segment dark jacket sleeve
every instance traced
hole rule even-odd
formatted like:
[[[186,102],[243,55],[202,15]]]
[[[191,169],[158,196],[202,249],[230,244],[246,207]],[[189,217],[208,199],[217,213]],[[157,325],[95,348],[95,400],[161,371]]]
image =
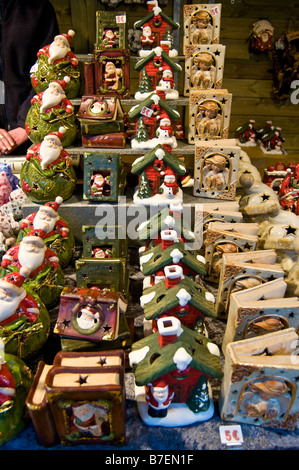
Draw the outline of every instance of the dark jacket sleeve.
[[[37,59],[37,52],[44,46],[50,44],[53,40],[55,35],[60,33],[54,8],[48,0],[8,0],[5,6],[3,21],[3,61],[5,88],[6,104],[11,128],[20,127],[24,127],[27,114],[30,107],[30,100],[35,94],[32,88],[30,78],[30,69]]]

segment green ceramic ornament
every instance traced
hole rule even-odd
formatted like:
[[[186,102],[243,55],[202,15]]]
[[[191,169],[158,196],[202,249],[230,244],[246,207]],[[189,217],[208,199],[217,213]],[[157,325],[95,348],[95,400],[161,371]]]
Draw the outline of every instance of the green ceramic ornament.
[[[22,189],[29,198],[34,202],[45,203],[51,200],[55,200],[58,196],[65,200],[71,197],[76,188],[76,173],[74,169],[70,155],[62,146],[63,137],[67,131],[62,127],[56,132],[52,132],[48,135],[44,137],[42,142],[31,146],[27,151],[26,160],[22,166],[20,174],[20,181]]]
[[[78,61],[75,55],[71,50],[69,42],[75,34],[71,29],[67,34],[60,34],[56,36],[51,44],[40,49],[37,55],[37,60],[30,70],[30,76],[33,89],[37,93],[44,91],[50,83],[56,80],[62,80],[66,75],[71,79],[65,90],[66,96],[70,99],[77,97],[80,87],[80,71],[78,65]]]
[[[25,129],[30,140],[35,144],[41,143],[45,136],[53,132],[58,132],[61,127],[65,127],[65,132],[61,139],[61,144],[65,147],[72,145],[76,139],[78,128],[73,106],[65,94],[65,89],[70,80],[66,75],[63,80],[58,80],[51,82],[46,90],[34,96],[31,101],[31,106],[28,112],[25,123]]]
[[[25,219],[21,220],[20,227],[16,242],[17,244],[32,231],[42,227],[45,233],[44,241],[46,246],[54,252],[58,257],[60,266],[63,268],[69,264],[73,256],[75,241],[73,234],[69,230],[67,222],[59,216],[58,209],[63,201],[61,197],[58,197],[53,201],[48,202],[41,206],[38,211],[28,215]]]
[[[23,430],[26,424],[25,417],[25,402],[33,381],[33,374],[31,371],[21,359],[8,353],[4,353],[4,343],[0,340],[1,357],[0,358],[0,382],[8,383],[8,385],[13,385],[10,393],[13,395],[6,400],[4,399],[0,405],[0,445],[12,439]]]
[[[47,309],[36,293],[27,286],[23,285],[28,272],[24,275],[25,269],[24,268],[18,273],[13,273],[3,276],[0,280],[0,289],[7,297],[2,297],[0,301],[0,338],[5,345],[6,352],[14,355],[24,360],[26,360],[34,357],[45,343],[48,337],[50,329],[50,317]]]

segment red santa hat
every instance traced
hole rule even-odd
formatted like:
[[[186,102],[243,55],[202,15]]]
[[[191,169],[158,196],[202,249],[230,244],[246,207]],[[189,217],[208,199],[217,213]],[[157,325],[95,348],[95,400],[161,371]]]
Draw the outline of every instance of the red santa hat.
[[[57,88],[58,88],[61,93],[63,93],[66,87],[70,81],[70,77],[68,76],[66,76],[62,79],[64,80],[56,80],[50,83],[49,86],[53,85]]]
[[[159,388],[164,389],[169,386],[169,385],[165,379],[163,378],[158,378],[150,384],[151,386],[155,388]]]
[[[169,122],[169,126],[171,122],[171,120],[167,113],[163,110],[162,110],[159,116],[160,122],[164,120],[170,121]]]
[[[54,39],[58,38],[62,38],[67,46],[72,39],[74,37],[75,33],[74,31],[70,29],[68,32],[69,33],[62,33],[54,37],[56,38]]]
[[[56,201],[51,201],[44,204],[44,207],[46,207],[48,211],[52,213],[55,216],[59,215],[58,214],[58,210],[63,201],[63,198],[59,196],[57,196],[55,200]]]
[[[19,272],[14,272],[7,274],[1,279],[0,280],[0,288],[6,289],[8,288],[12,291],[18,295],[19,293],[20,295],[20,290],[25,280],[30,274],[30,269],[26,267],[22,267]]]
[[[38,244],[42,247],[46,246],[45,245],[44,238],[46,237],[46,233],[44,230],[38,229],[37,230],[33,230],[27,235],[22,239],[21,243],[31,243]]]
[[[164,179],[171,176],[172,177],[175,179],[175,173],[170,169],[166,169],[164,173]]]
[[[58,131],[54,131],[48,134],[44,137],[44,140],[53,140],[53,139],[58,143],[56,144],[61,145],[61,139],[65,133],[66,132],[66,128],[62,126],[61,126]]]

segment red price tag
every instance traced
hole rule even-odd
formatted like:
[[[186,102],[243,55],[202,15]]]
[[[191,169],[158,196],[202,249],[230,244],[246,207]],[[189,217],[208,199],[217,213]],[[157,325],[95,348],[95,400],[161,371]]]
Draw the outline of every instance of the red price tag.
[[[221,443],[228,445],[241,445],[243,442],[243,438],[242,431],[240,425],[233,425],[231,426],[220,426],[219,431],[220,433]]]
[[[210,12],[212,15],[213,16],[219,15],[219,11],[218,7],[215,7],[211,9]]]
[[[126,15],[116,15],[116,23],[126,23]]]
[[[144,106],[141,111],[141,114],[147,117],[151,117],[151,116],[153,112],[153,110],[145,106]]]

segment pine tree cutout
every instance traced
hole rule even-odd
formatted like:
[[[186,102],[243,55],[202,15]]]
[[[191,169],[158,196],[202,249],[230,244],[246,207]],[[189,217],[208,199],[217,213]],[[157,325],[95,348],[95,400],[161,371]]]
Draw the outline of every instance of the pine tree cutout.
[[[167,27],[163,38],[163,42],[166,42],[166,40],[169,44],[169,50],[172,50],[174,45],[173,39],[173,35],[168,25]]]
[[[144,123],[143,118],[144,117],[140,116],[137,123],[137,127],[135,139],[139,142],[144,142],[148,140],[148,131],[147,127]]]
[[[208,410],[210,404],[210,400],[208,386],[206,378],[204,375],[201,375],[198,381],[196,386],[193,390],[186,403],[190,410],[195,413],[199,413],[199,412]]]
[[[145,172],[143,172],[140,176],[138,193],[137,194],[140,199],[148,198],[152,196],[152,193],[147,176]]]

